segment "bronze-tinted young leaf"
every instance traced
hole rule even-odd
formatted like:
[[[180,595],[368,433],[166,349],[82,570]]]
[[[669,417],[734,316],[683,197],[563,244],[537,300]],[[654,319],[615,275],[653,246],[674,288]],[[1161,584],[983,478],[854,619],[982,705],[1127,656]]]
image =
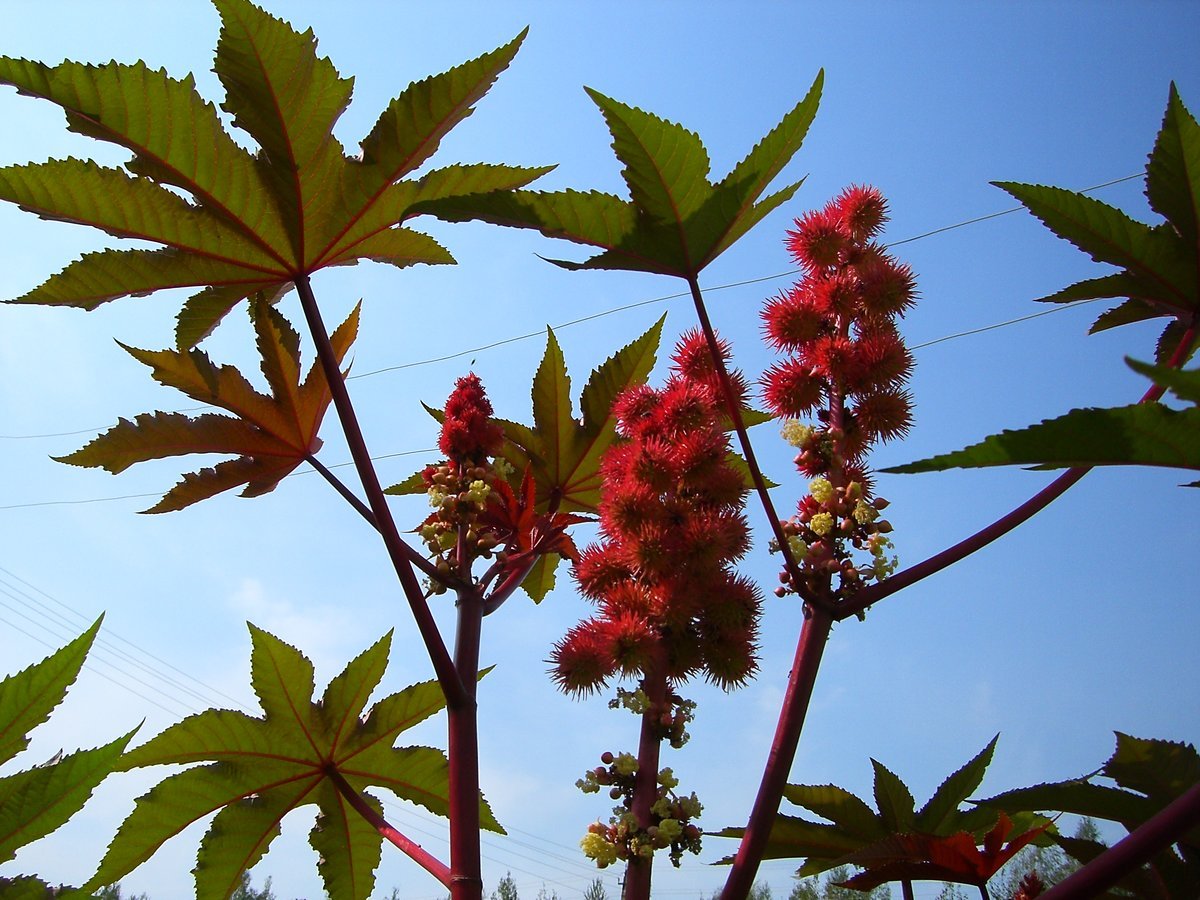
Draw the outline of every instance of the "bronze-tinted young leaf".
[[[271,393],[259,393],[234,366],[215,366],[203,351],[147,351],[126,347],[129,353],[152,369],[153,377],[162,384],[178,389],[199,402],[222,407],[236,417],[208,413],[193,418],[179,413],[157,412],[122,421],[81,449],[58,460],[75,465],[101,467],[115,474],[137,462],[198,453],[230,454],[238,458],[184,476],[182,481],[146,512],[156,513],[177,510],[230,489],[244,487],[243,496],[257,496],[268,492],[320,447],[319,428],[332,397],[320,365],[314,365],[301,382],[299,336],[279,313],[261,296],[251,309],[262,366]],[[338,360],[343,360],[357,333],[358,307],[330,337]]]
[[[125,755],[124,769],[155,765],[205,763],[168,777],[140,799],[119,830],[87,889],[115,882],[151,856],[161,844],[199,818],[218,812],[203,840],[195,872],[198,899],[225,898],[237,887],[242,872],[262,857],[279,831],[280,821],[294,808],[315,803],[320,814],[309,841],[322,859],[318,866],[327,892],[333,900],[361,900],[371,894],[382,838],[349,805],[330,777],[335,772],[378,810],[378,802],[364,791],[369,786],[382,787],[441,816],[447,814],[449,789],[447,761],[440,751],[424,747],[394,748],[398,735],[442,709],[445,701],[436,682],[423,682],[380,700],[363,716],[363,709],[386,669],[390,634],[359,655],[329,684],[319,701],[314,699],[314,666],[296,649],[252,625],[251,681],[264,713],[261,718],[230,710],[210,710],[187,718]],[[481,799],[481,817],[485,828],[501,830]]]
[[[960,832],[947,836],[934,836],[922,834],[894,834],[876,843],[844,856],[841,862],[863,867],[865,871],[841,884],[864,892],[891,881],[936,880],[982,886],[1021,849],[1037,840],[1052,824],[1049,820],[1026,830],[1015,828],[1007,816],[1001,813],[997,824],[980,840],[973,834]]]
[[[764,190],[799,149],[818,107],[823,77],[820,73],[807,94],[726,178],[715,184],[708,181],[709,159],[699,137],[684,127],[588,89],[606,120],[631,198],[628,202],[606,193],[571,191],[544,193],[526,191],[469,198],[470,203],[452,198],[419,204],[416,210],[451,220],[479,219],[509,226],[536,228],[544,234],[599,248],[604,251],[582,263],[552,260],[568,268],[624,269],[693,278],[764,216],[792,195],[799,185],[798,181],[760,202]]]
[[[452,262],[451,256],[432,239],[396,226],[415,215],[415,201],[483,194],[525,185],[548,169],[468,164],[435,171],[412,183],[398,181],[428,158],[449,130],[468,115],[515,54],[523,35],[494,51],[410,86],[391,103],[363,143],[363,158],[348,157],[331,130],[350,100],[352,86],[318,50],[312,31],[300,32],[246,0],[215,0],[222,22],[214,68],[226,92],[223,107],[258,144],[257,155],[239,146],[224,129],[213,106],[198,96],[192,78],[173,79],[142,64],[91,66],[66,61],[58,66],[0,57],[0,82],[63,107],[71,130],[125,147],[134,153],[124,172],[74,160],[0,169],[0,196],[45,217],[92,225],[113,234],[163,244],[165,251],[108,251],[87,255],[18,300],[22,302],[71,305],[89,309],[109,300],[176,287],[201,288],[184,309],[176,334],[181,347],[188,348],[206,336],[233,306],[257,292],[276,297],[319,268],[368,259],[401,266]],[[163,186],[184,190],[191,204]]]

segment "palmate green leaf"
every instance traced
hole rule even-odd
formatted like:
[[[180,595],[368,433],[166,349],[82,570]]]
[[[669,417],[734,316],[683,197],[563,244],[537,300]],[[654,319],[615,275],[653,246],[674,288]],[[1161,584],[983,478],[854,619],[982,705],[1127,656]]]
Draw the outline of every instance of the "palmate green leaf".
[[[157,412],[123,420],[84,447],[57,460],[68,464],[104,468],[115,475],[137,462],[191,454],[223,454],[238,457],[187,475],[146,513],[172,512],[236,487],[243,487],[242,496],[251,497],[267,493],[320,448],[319,428],[332,397],[322,369],[315,363],[301,382],[299,335],[266,298],[260,297],[251,308],[263,373],[270,388],[270,394],[259,393],[234,366],[216,366],[202,351],[149,351],[125,347],[132,356],[151,368],[155,381],[180,390],[198,402],[221,407],[235,415],[205,414],[193,417],[178,413]],[[358,306],[330,338],[338,362],[344,358],[357,334]]]
[[[811,821],[781,814],[776,817],[769,840],[768,858],[805,858],[805,862],[797,874],[800,878],[818,874],[849,861],[851,855],[901,835],[915,834],[936,841],[955,836],[956,842],[982,841],[985,833],[997,825],[997,808],[979,806],[963,811],[958,807],[980,783],[998,740],[998,734],[982,751],[946,779],[918,813],[910,790],[895,774],[873,758],[874,796],[878,813],[856,795],[834,785],[786,785],[783,795],[788,801],[827,819],[828,823]],[[1013,814],[1013,827],[1022,832],[1045,824],[1047,819],[1030,813]],[[745,829],[727,827],[716,836],[741,837]],[[720,861],[732,862],[733,856]]]
[[[1152,208],[1167,221],[1154,227],[1134,220],[1121,211],[1082,194],[1051,187],[1005,182],[994,183],[1012,195],[1054,232],[1089,254],[1094,260],[1119,267],[1119,272],[1081,282],[1041,299],[1047,302],[1065,303],[1102,298],[1129,298],[1125,304],[1101,316],[1091,329],[1091,333],[1149,318],[1167,317],[1170,321],[1156,348],[1156,358],[1163,363],[1179,352],[1184,363],[1194,354],[1198,341],[1180,349],[1186,328],[1200,311],[1200,153],[1200,126],[1183,104],[1173,83],[1166,112],[1146,169],[1146,194]]]
[[[0,778],[0,862],[11,860],[18,849],[50,833],[62,825],[82,808],[97,785],[114,770],[124,750],[137,728],[123,736],[99,748],[78,751],[61,757],[48,764]]]
[[[943,782],[925,805],[916,815],[915,823],[917,830],[931,835],[948,836],[963,829],[960,823],[961,816],[959,808],[978,787],[992,759],[999,737],[998,733],[982,751]]]
[[[1114,465],[1144,465],[1200,469],[1200,407],[1177,411],[1155,404],[1138,404],[1132,406],[1109,409],[1077,409],[1065,415],[1022,430],[1007,430],[961,450],[882,470],[891,473],[911,473],[1009,465],[1030,465],[1048,468]]]
[[[124,172],[74,160],[0,169],[0,196],[46,217],[91,225],[113,234],[159,243],[166,249],[89,253],[17,301],[93,308],[109,300],[176,287],[200,288],[183,308],[176,336],[181,348],[190,347],[205,337],[236,304],[257,293],[275,299],[318,268],[369,259],[399,266],[453,262],[448,252],[429,237],[396,226],[415,215],[414,202],[508,190],[528,183],[549,169],[480,165],[450,166],[411,183],[397,182],[433,154],[448,131],[468,115],[515,54],[523,35],[493,52],[412,85],[391,103],[363,143],[363,158],[348,157],[331,130],[349,102],[352,80],[341,77],[328,59],[318,56],[312,31],[301,33],[246,0],[215,0],[222,22],[214,68],[226,92],[223,107],[258,144],[257,154],[240,147],[224,129],[213,106],[198,96],[192,78],[175,79],[141,64],[92,66],[69,62],[55,66],[0,57],[0,82],[63,107],[71,130],[127,148],[133,155]],[[185,191],[191,204],[164,186]]]
[[[836,826],[817,823],[791,816],[779,814],[773,822],[763,855],[763,859],[779,859],[802,858],[806,860],[797,873],[797,877],[805,877],[823,872],[834,866],[833,861],[862,846],[863,842]],[[745,828],[726,828],[711,835],[739,839],[744,835]],[[719,859],[718,864],[729,864],[733,862],[734,856]]]
[[[603,252],[581,263],[551,260],[567,268],[616,269],[651,272],[692,279],[762,218],[792,195],[800,183],[790,185],[759,203],[762,193],[799,149],[818,107],[824,75],[819,74],[807,96],[717,185],[708,181],[709,159],[697,135],[683,127],[588,89],[606,120],[631,198],[629,202],[608,194],[567,190],[549,193],[522,191],[471,199],[469,203],[451,198],[420,203],[415,209],[455,221],[473,218],[509,226],[536,228],[546,235],[600,248]]]
[[[102,615],[87,631],[42,661],[0,681],[0,763],[7,762],[28,746],[28,732],[48,719],[53,709],[61,703],[70,685],[75,681],[103,620]]]
[[[874,771],[874,797],[885,829],[889,832],[907,833],[915,829],[915,802],[911,793],[905,784],[892,772],[876,760],[871,760]]]
[[[1184,240],[1194,245],[1200,240],[1200,127],[1182,102],[1175,84],[1172,83],[1163,124],[1148,162],[1146,192],[1151,207],[1175,226]]]
[[[261,718],[230,710],[209,710],[186,719],[125,755],[123,769],[165,764],[205,763],[166,778],[138,800],[85,889],[115,882],[149,858],[165,841],[201,817],[218,812],[201,843],[195,874],[198,900],[228,897],[239,884],[241,874],[267,851],[287,813],[303,805],[317,805],[318,819],[309,841],[322,859],[318,866],[328,895],[336,900],[370,896],[383,838],[351,808],[329,776],[336,771],[377,810],[378,800],[363,792],[370,786],[382,787],[441,816],[448,813],[448,765],[442,752],[427,747],[394,748],[398,735],[444,708],[444,699],[435,681],[424,682],[379,700],[364,716],[363,708],[385,672],[391,633],[355,658],[327,687],[319,702],[314,700],[315,681],[312,663],[293,647],[252,625],[251,682],[264,712]],[[500,830],[485,802],[481,801],[483,827]]]
[[[600,463],[604,452],[616,438],[616,421],[612,411],[612,402],[621,391],[645,382],[653,368],[665,315],[644,334],[616,353],[593,371],[581,395],[582,421],[575,418],[570,393],[570,382],[562,352],[552,330],[548,329],[546,352],[534,378],[532,392],[535,442],[519,448],[532,460],[539,509],[556,501],[560,512],[596,512],[600,497]],[[518,442],[523,435],[518,430],[508,430],[505,436],[511,441]]]
[[[99,748],[62,755],[40,766],[0,778],[0,863],[11,860],[18,849],[52,832],[64,823],[82,807],[95,787],[114,769],[122,752],[133,735],[133,731]],[[0,681],[0,762],[6,762],[28,746],[28,732],[47,719],[76,678],[100,627],[102,616],[83,634],[40,662]]]

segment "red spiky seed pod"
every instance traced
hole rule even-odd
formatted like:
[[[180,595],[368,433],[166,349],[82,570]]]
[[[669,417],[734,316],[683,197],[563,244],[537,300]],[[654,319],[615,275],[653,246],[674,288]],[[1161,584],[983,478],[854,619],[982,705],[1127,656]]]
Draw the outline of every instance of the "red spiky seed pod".
[[[867,241],[876,235],[888,219],[887,202],[877,188],[861,185],[852,185],[844,190],[834,201],[834,208],[841,219],[852,240],[859,243]]]
[[[761,313],[767,340],[776,349],[782,351],[796,351],[825,332],[829,327],[825,298],[816,296],[806,283],[802,282],[768,301]]]
[[[774,365],[764,375],[762,381],[764,401],[771,412],[780,417],[803,417],[821,402],[824,390],[824,382],[810,367],[800,360],[792,358]]]

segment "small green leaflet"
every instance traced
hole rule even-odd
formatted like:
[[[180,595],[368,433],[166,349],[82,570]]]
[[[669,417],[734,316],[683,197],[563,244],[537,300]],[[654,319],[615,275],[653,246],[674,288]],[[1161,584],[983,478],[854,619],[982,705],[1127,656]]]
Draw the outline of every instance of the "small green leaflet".
[[[485,164],[454,165],[403,181],[435,152],[444,136],[470,113],[515,55],[525,33],[498,49],[409,86],[389,104],[362,143],[362,157],[348,156],[331,131],[351,97],[352,80],[341,77],[328,59],[319,56],[312,31],[301,33],[246,0],[214,0],[222,21],[214,68],[226,92],[222,107],[261,149],[256,153],[243,148],[225,131],[215,107],[196,94],[193,78],[174,79],[141,63],[90,65],[67,61],[55,66],[0,56],[0,82],[63,107],[69,130],[121,146],[133,154],[123,170],[72,159],[0,168],[0,197],[42,217],[93,226],[114,235],[160,244],[159,250],[108,250],[87,254],[16,301],[93,308],[109,300],[176,287],[199,288],[180,312],[175,339],[184,350],[202,340],[238,302],[257,294],[276,298],[317,269],[367,259],[399,266],[453,263],[451,255],[429,236],[403,227],[419,201],[508,190],[528,183],[550,169]]]
[[[374,886],[374,872],[380,860],[382,837],[355,811],[333,784],[330,774],[336,772],[379,811],[379,801],[363,791],[369,786],[381,787],[436,814],[448,814],[448,764],[442,751],[426,747],[393,747],[399,734],[443,709],[445,702],[436,681],[422,682],[379,700],[364,714],[365,704],[385,673],[390,645],[390,632],[351,662],[314,702],[314,665],[296,649],[252,625],[251,682],[264,712],[261,718],[230,710],[209,710],[181,721],[125,755],[123,769],[166,764],[206,763],[168,777],[141,798],[118,832],[86,890],[113,883],[148,859],[165,841],[198,819],[217,813],[201,844],[195,875],[197,900],[224,899],[237,887],[241,873],[255,864],[267,851],[288,811],[314,803],[320,812],[309,841],[322,860],[318,868],[332,900],[366,900]],[[485,829],[502,832],[482,798],[481,819]]]
[[[95,787],[116,767],[121,754],[133,735],[133,731],[101,747],[60,756],[37,767],[0,778],[0,862],[10,861],[20,848],[50,833],[63,824],[84,805]],[[28,732],[47,720],[76,678],[99,630],[103,616],[83,634],[42,661],[0,681],[0,763],[8,762],[29,745]],[[23,886],[31,890],[41,882],[29,881]]]
[[[630,195],[630,202],[609,194],[571,190],[552,192],[516,191],[465,201],[451,196],[419,204],[415,209],[455,221],[475,218],[507,226],[536,228],[546,235],[600,248],[602,252],[582,263],[551,260],[567,268],[615,269],[650,272],[692,279],[764,217],[792,197],[802,182],[796,182],[759,201],[764,191],[798,151],[817,112],[823,83],[821,72],[803,100],[719,183],[709,182],[709,158],[698,136],[681,126],[587,89],[606,120]]]

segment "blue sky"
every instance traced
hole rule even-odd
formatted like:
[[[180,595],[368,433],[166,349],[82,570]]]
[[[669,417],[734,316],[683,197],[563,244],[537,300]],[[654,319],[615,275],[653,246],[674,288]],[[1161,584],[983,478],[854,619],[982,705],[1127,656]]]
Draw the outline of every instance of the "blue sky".
[[[1014,180],[1081,189],[1140,173],[1160,123],[1172,79],[1194,112],[1200,107],[1199,7],[1183,3],[907,4],[672,3],[493,4],[271,3],[269,8],[314,31],[342,74],[356,76],[355,98],[337,134],[351,148],[404,85],[532,31],[512,67],[434,159],[560,165],[542,184],[624,191],[603,123],[582,85],[683,123],[701,134],[720,177],[826,72],[825,99],[806,143],[783,178],[808,178],[795,198],[705,271],[712,316],[752,378],[772,363],[758,332],[760,303],[789,283],[790,264],[781,240],[792,219],[856,182],[878,185],[893,205],[885,240],[899,242],[1014,207],[989,181]],[[143,737],[204,705],[254,704],[248,686],[248,619],[308,652],[322,683],[390,627],[397,631],[385,692],[432,676],[378,541],[317,476],[299,473],[258,501],[227,495],[170,516],[137,516],[185,470],[177,460],[138,467],[118,477],[52,463],[125,415],[193,405],[156,385],[111,339],[154,350],[169,345],[177,302],[166,295],[114,303],[93,313],[10,306],[0,328],[0,658],[9,672],[38,659],[106,610],[104,639],[70,697],[20,761],[27,766],[58,750],[103,742],[143,721]],[[1096,471],[1017,533],[834,630],[791,781],[839,784],[869,797],[872,755],[907,780],[919,801],[998,732],[1002,735],[984,794],[1095,770],[1112,750],[1112,730],[1195,742],[1200,736],[1194,569],[1198,497],[1171,471]],[[428,224],[461,265],[401,271],[373,264],[321,273],[314,286],[330,320],[365,300],[354,371],[352,388],[373,454],[404,454],[433,447],[436,431],[418,401],[438,405],[469,366],[483,378],[500,416],[529,420],[529,385],[549,324],[556,327],[578,392],[592,368],[667,312],[665,348],[693,319],[676,283],[652,276],[558,271],[535,254],[581,258],[577,248],[498,228]],[[1151,355],[1157,326],[1136,326],[1087,337],[1099,303],[949,340],[940,340],[1047,310],[1030,301],[1105,270],[1019,212],[908,241],[894,250],[917,271],[922,298],[902,327],[916,354],[916,424],[907,441],[880,449],[875,465],[902,463],[1082,406],[1132,403],[1146,386],[1121,360]],[[574,897],[594,875],[575,848],[588,823],[609,809],[572,786],[603,750],[633,749],[636,723],[595,699],[579,703],[555,692],[544,672],[550,646],[588,610],[565,578],[539,607],[518,596],[487,622],[482,658],[498,666],[481,687],[483,788],[512,836],[484,841],[488,890],[510,869],[524,897],[546,888]],[[44,60],[145,60],[178,76],[193,70],[205,97],[221,99],[211,65],[218,16],[203,1],[11,0],[0,53]],[[683,691],[700,702],[691,744],[667,761],[705,804],[703,827],[743,824],[771,736],[801,617],[792,600],[766,603],[760,678],[729,696],[701,684]],[[911,565],[990,522],[1048,482],[1046,473],[1002,471],[880,478],[902,563]],[[152,779],[140,773],[110,778],[78,819],[0,868],[74,882],[88,877],[119,820]],[[19,296],[105,237],[90,230],[42,221],[0,206],[0,298]],[[55,107],[0,89],[0,164],[74,155],[121,163],[115,149],[67,133]],[[321,895],[302,813],[255,872],[286,899]],[[187,896],[200,830],[190,829],[123,884],[159,899]],[[701,859],[655,872],[656,898],[716,891],[725,871],[707,866],[734,846],[708,838]],[[783,510],[804,491],[770,425],[753,434]],[[436,882],[395,853],[386,853],[378,885],[413,899],[443,896]],[[206,345],[215,359],[254,366],[246,320],[235,314]],[[434,851],[444,851],[445,825],[398,803],[387,814]],[[1142,219],[1150,216],[1136,180],[1094,194]],[[437,454],[419,453],[379,461],[384,483],[400,481]],[[758,539],[742,570],[770,589],[777,568]],[[349,458],[331,416],[322,459],[333,465]],[[763,867],[777,897],[787,894],[793,862]],[[415,524],[425,513],[419,500],[396,502],[397,520]],[[408,741],[445,746],[442,719]]]

